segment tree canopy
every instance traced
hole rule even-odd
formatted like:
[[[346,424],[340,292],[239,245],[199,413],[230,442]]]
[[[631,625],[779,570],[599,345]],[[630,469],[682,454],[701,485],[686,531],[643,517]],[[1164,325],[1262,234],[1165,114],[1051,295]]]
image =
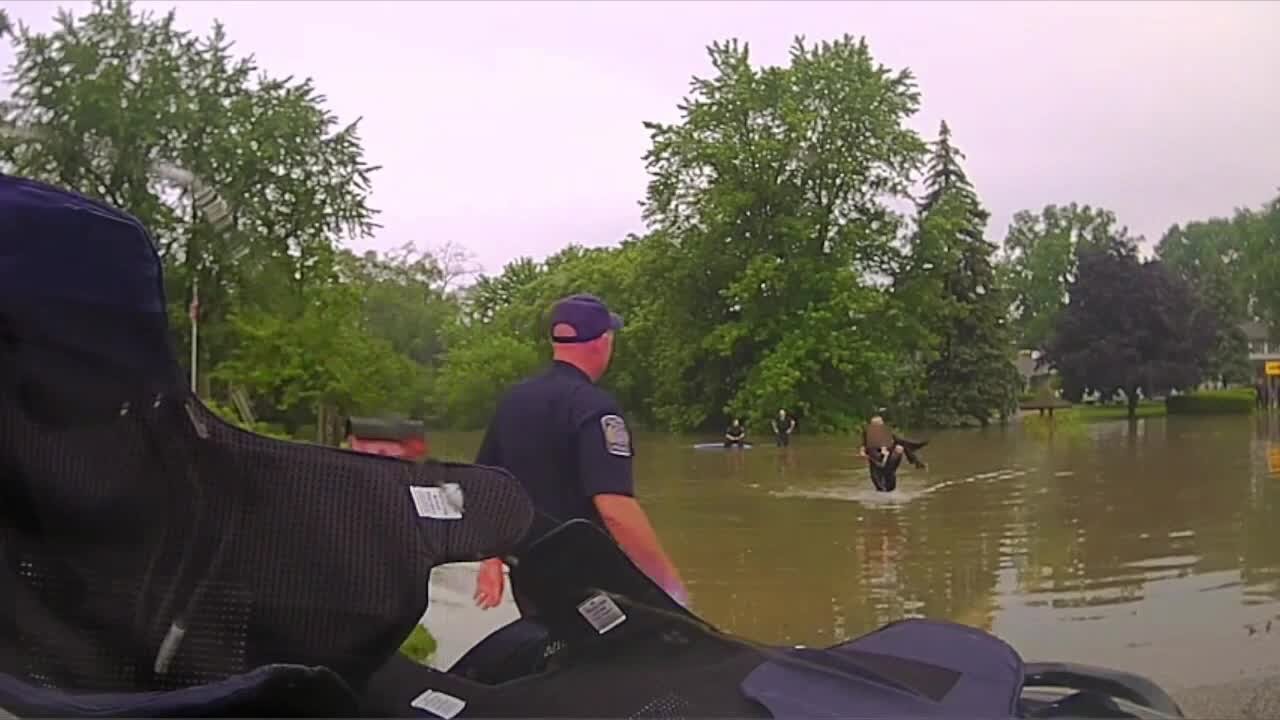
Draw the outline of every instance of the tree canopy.
[[[1075,277],[1079,255],[1090,248],[1105,246],[1113,240],[1136,244],[1137,239],[1130,238],[1127,228],[1120,226],[1114,213],[1108,210],[1075,203],[1064,205],[1047,204],[1038,214],[1023,210],[1015,214],[1004,242],[1008,281],[1014,296],[1014,314],[1022,345],[1029,348],[1040,348],[1046,343],[1061,311],[1067,303],[1067,288]]]
[[[651,175],[644,212],[655,231],[664,297],[657,316],[668,331],[657,352],[666,374],[681,381],[657,388],[655,415],[674,427],[690,428],[732,414],[761,419],[780,406],[794,410],[816,429],[848,428],[866,416],[892,384],[896,321],[871,279],[893,269],[894,243],[905,220],[890,208],[892,198],[905,198],[926,147],[905,123],[918,109],[919,97],[911,73],[877,64],[864,40],[848,38],[811,45],[797,38],[787,67],[754,67],[747,46],[734,41],[712,45],[709,52],[716,76],[693,81],[692,95],[681,104],[682,122],[670,126],[647,122],[653,145],[646,158]]]
[[[988,216],[960,163],[964,156],[952,143],[949,127],[943,122],[929,162],[925,197],[920,206],[917,229],[901,272],[895,280],[894,297],[910,314],[916,337],[923,339],[921,356],[929,359],[923,370],[919,415],[926,423],[948,425],[967,417],[984,425],[995,416],[1005,417],[1014,411],[1021,382],[1011,358],[1013,339],[1008,321],[1009,299],[998,278],[993,261],[997,248],[983,236]]]
[[[1121,390],[1127,398],[1130,417],[1134,416],[1141,393],[1148,395],[1195,387],[1205,376],[1214,346],[1216,318],[1210,308],[1198,302],[1192,287],[1158,260],[1141,262],[1132,243],[1116,239],[1080,251],[1076,276],[1068,286],[1069,300],[1059,319],[1046,349],[1046,361],[1061,374],[1065,396],[1078,402],[1083,392],[1096,391],[1107,397]]]
[[[647,230],[598,249],[570,246],[544,259],[515,258],[498,272],[474,277],[469,254],[446,237],[381,253],[354,254],[351,241],[371,237],[378,227],[370,198],[375,170],[365,159],[356,121],[338,120],[311,79],[275,78],[249,57],[236,56],[221,24],[201,36],[177,29],[174,13],[139,12],[128,0],[97,0],[84,16],[60,12],[49,34],[11,26],[0,12],[0,32],[16,49],[10,93],[0,108],[0,170],[49,181],[125,208],[152,229],[165,266],[175,345],[191,341],[189,306],[198,287],[200,394],[225,413],[245,394],[261,429],[333,442],[341,415],[404,412],[440,427],[483,426],[503,388],[547,362],[546,315],[555,299],[574,292],[596,293],[627,318],[606,383],[635,425],[672,430],[707,429],[738,415],[761,429],[780,406],[797,416],[802,431],[849,431],[886,406],[898,424],[983,424],[1011,413],[1021,383],[1012,361],[1019,347],[1046,348],[1073,394],[1089,388],[1155,391],[1245,375],[1236,317],[1276,324],[1280,314],[1280,199],[1258,209],[1173,227],[1159,245],[1159,263],[1142,263],[1114,212],[1070,202],[1016,214],[1000,251],[988,237],[988,216],[948,125],[929,143],[909,127],[922,99],[910,70],[885,67],[860,37],[813,43],[797,37],[785,64],[762,67],[736,39],[709,46],[710,75],[694,78],[674,123],[647,123],[649,182],[641,202]],[[226,213],[215,218],[156,167],[164,162],[191,172],[225,201]]]
[[[243,341],[285,328],[298,337],[316,311],[317,295],[333,284],[343,241],[367,236],[373,229],[375,212],[368,204],[372,168],[364,162],[356,123],[340,124],[310,80],[275,78],[258,68],[252,58],[236,58],[221,24],[203,38],[177,29],[173,10],[163,15],[136,11],[131,1],[96,0],[88,13],[79,17],[59,10],[54,31],[43,35],[20,26],[12,34],[17,56],[9,74],[13,86],[1,120],[23,131],[0,139],[0,163],[7,172],[39,178],[97,197],[133,213],[154,233],[165,267],[173,321],[181,347],[190,342],[187,308],[199,283],[201,380],[207,394],[214,379],[259,386],[264,367],[249,375],[234,373],[233,355],[250,351]],[[154,171],[157,163],[178,165],[213,186],[231,208],[230,216],[216,226],[195,209],[194,200]],[[290,396],[318,404],[343,392],[291,386]]]

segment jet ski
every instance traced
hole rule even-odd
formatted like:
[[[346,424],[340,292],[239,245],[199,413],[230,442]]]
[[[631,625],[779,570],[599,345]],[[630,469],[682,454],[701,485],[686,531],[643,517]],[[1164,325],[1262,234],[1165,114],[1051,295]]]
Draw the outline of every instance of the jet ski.
[[[529,498],[508,472],[469,464],[399,459],[264,437],[224,423],[191,393],[171,346],[161,264],[147,228],[119,209],[44,183],[0,175],[0,671],[0,717],[765,717],[925,718],[1182,717],[1177,705],[1159,688],[1137,676],[1074,665],[1027,664],[1002,640],[976,629],[934,620],[905,620],[829,648],[772,647],[727,633],[674,602],[634,566],[608,536],[584,521],[567,522],[525,546],[536,516]],[[489,635],[445,673],[417,664],[397,651],[426,611],[429,572],[434,565],[504,556],[539,610]]]
[[[974,718],[1183,718],[1176,701],[1143,677],[1102,668],[1066,663],[1027,663],[1005,642],[981,630],[945,621],[910,619],[891,623],[861,637],[826,648],[771,647],[723,632],[676,603],[637,569],[605,533],[583,520],[565,523],[532,545],[525,555],[511,558],[513,579],[527,589],[537,612],[494,632],[441,674],[399,656],[374,675],[365,711],[384,716],[431,717],[419,697],[450,698],[460,717],[541,717]]]

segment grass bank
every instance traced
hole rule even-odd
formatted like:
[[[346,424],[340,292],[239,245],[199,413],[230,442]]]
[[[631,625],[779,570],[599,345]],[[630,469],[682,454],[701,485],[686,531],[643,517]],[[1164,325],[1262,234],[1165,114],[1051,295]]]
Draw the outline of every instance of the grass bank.
[[[1167,402],[1169,414],[1188,415],[1221,415],[1228,414],[1245,415],[1254,413],[1256,405],[1254,389],[1249,388],[1197,392],[1169,398]]]
[[[1096,422],[1123,419],[1128,419],[1128,406],[1122,403],[1109,405],[1077,405],[1066,411],[1057,411],[1070,414],[1083,422]],[[1142,401],[1136,409],[1136,418],[1164,417],[1167,412],[1166,403],[1162,401]]]
[[[1254,391],[1248,388],[1221,390],[1199,391],[1171,397],[1163,401],[1142,401],[1136,409],[1136,418],[1151,418],[1169,415],[1203,415],[1248,414],[1253,412],[1255,406]],[[1068,409],[1056,410],[1054,414],[1085,423],[1128,419],[1128,409],[1124,403],[1102,405],[1077,404]]]

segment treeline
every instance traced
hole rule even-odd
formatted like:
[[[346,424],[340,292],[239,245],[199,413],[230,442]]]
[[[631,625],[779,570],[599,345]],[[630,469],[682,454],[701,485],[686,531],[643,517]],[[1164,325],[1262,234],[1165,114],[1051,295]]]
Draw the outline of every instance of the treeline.
[[[455,246],[356,256],[344,248],[377,228],[356,124],[339,126],[310,81],[272,78],[247,58],[234,57],[220,25],[206,38],[178,32],[169,15],[138,14],[128,2],[99,2],[83,17],[62,16],[47,36],[12,28],[17,57],[3,120],[12,130],[0,143],[0,169],[84,191],[132,211],[153,230],[167,269],[175,345],[189,348],[191,299],[198,286],[200,390],[225,409],[237,394],[263,428],[332,441],[346,414],[398,412],[427,419],[434,427],[473,428],[484,424],[502,388],[546,362],[545,315],[555,297],[582,290],[599,294],[628,318],[607,383],[637,425],[680,431],[718,426],[733,414],[760,423],[784,406],[810,431],[847,431],[879,407],[891,407],[895,422],[934,425],[990,422],[1012,414],[1023,386],[1013,362],[1018,347],[1047,349],[1073,392],[1092,389],[1184,387],[1206,378],[1245,378],[1236,323],[1249,317],[1274,319],[1280,309],[1280,204],[1171,229],[1159,246],[1158,276],[1182,291],[1142,284],[1161,299],[1189,289],[1152,317],[1089,324],[1067,301],[1084,304],[1091,248],[1114,248],[1123,273],[1140,273],[1135,240],[1106,209],[1067,204],[1017,214],[1001,249],[986,239],[988,217],[945,122],[935,138],[922,138],[907,125],[921,102],[912,74],[877,64],[865,42],[851,37],[813,45],[797,39],[786,66],[757,67],[739,42],[711,45],[712,77],[694,79],[676,124],[645,123],[653,141],[645,159],[651,177],[643,203],[648,231],[604,250],[570,247],[538,263],[525,257],[465,285],[468,257]],[[1213,329],[1212,338],[1172,348],[1137,340],[1145,373],[1123,379],[1077,357],[1093,331],[1161,322],[1170,333],[1187,313]],[[228,216],[211,219],[150,169],[154,160],[168,160],[207,180],[229,202]],[[1181,372],[1154,372],[1175,363]]]

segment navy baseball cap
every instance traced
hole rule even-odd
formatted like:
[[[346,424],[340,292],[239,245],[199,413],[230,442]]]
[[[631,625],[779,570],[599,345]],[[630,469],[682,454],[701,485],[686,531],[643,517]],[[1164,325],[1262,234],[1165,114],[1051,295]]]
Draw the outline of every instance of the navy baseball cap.
[[[553,342],[562,343],[582,343],[595,340],[607,332],[621,330],[624,324],[622,317],[610,311],[603,301],[594,295],[586,294],[575,294],[562,299],[556,303],[551,312],[550,325],[553,330],[556,325],[563,324],[571,326],[576,334],[571,337],[552,337]]]

